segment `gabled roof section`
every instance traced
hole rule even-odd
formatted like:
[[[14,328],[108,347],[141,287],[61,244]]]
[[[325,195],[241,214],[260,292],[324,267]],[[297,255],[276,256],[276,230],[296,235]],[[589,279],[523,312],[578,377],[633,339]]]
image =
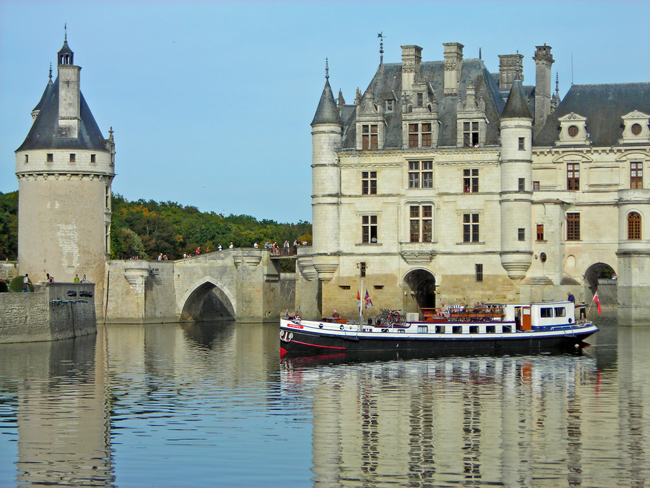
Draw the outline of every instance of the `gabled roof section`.
[[[555,111],[547,117],[546,123],[533,142],[533,146],[553,146],[559,138],[560,124],[558,119],[572,112],[587,118],[587,129],[592,146],[605,147],[617,145],[623,131],[622,116],[637,110],[644,113],[650,113],[650,83],[631,83],[627,84],[573,85]]]
[[[486,145],[497,145],[499,141],[499,113],[504,108],[504,103],[495,80],[486,68],[482,60],[469,58],[463,60],[460,80],[460,100],[467,98],[467,85],[474,84],[476,98],[485,101],[485,116],[490,122],[486,128]],[[402,147],[402,63],[384,63],[376,73],[366,91],[372,91],[375,103],[380,104],[397,96],[393,112],[385,112],[384,117],[386,125],[384,144],[385,149]],[[438,108],[438,118],[440,125],[438,147],[457,147],[457,108],[459,96],[444,96],[444,61],[430,61],[420,63],[419,80],[428,84],[434,95]],[[352,149],[356,148],[356,115],[345,118],[343,148]]]
[[[533,119],[532,115],[524,94],[522,83],[520,79],[515,79],[512,86],[508,99],[501,115],[501,119],[510,118],[524,118]]]
[[[327,78],[318,106],[317,110],[311,125],[324,124],[334,124],[343,125],[341,119],[338,108],[335,102],[329,81]]]
[[[107,151],[104,138],[82,94],[81,97],[79,134],[77,138],[61,138],[57,136],[58,131],[59,87],[59,81],[58,76],[54,83],[49,82],[37,107],[40,111],[25,140],[17,151],[44,149],[83,149],[101,151]]]

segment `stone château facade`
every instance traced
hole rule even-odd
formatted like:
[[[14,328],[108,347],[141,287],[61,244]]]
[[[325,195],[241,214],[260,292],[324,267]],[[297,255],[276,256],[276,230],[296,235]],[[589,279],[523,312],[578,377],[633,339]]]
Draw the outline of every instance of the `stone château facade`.
[[[377,308],[395,308],[409,313],[446,304],[564,298],[568,290],[588,303],[602,279],[616,275],[619,315],[623,321],[650,318],[650,190],[642,175],[650,163],[650,83],[607,85],[573,85],[563,99],[551,91],[553,58],[550,45],[537,46],[533,59],[536,65],[535,86],[523,85],[523,55],[500,55],[499,73],[490,73],[482,59],[464,59],[462,43],[445,43],[443,61],[424,62],[419,46],[402,46],[402,63],[381,63],[365,93],[358,92],[353,104],[346,104],[341,93],[335,101],[328,77],[312,124],[313,156],[313,249],[301,252],[299,289],[319,283],[319,303],[302,309],[303,315],[329,314],[335,309],[350,316],[357,314],[356,297],[362,281]]]

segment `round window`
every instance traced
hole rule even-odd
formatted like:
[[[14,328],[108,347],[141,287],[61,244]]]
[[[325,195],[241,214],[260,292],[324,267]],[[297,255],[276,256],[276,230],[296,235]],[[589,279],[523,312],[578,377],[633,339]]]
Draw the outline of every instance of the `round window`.
[[[638,135],[642,132],[642,128],[640,124],[636,123],[632,125],[631,130],[631,131],[633,135]]]
[[[578,135],[579,131],[578,127],[574,125],[573,125],[568,128],[568,132],[569,136],[574,137],[575,137]]]
[[[540,255],[540,259],[542,263],[545,263],[547,259],[547,255],[546,254],[542,252]]]

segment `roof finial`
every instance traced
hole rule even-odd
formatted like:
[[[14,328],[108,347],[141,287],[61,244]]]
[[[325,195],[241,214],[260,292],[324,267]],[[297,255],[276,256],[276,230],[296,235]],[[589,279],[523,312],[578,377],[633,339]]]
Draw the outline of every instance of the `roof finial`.
[[[384,54],[383,45],[383,41],[384,37],[383,32],[379,32],[381,33],[378,33],[378,38],[380,38],[380,65],[383,65],[383,52]]]
[[[479,47],[479,59],[482,59],[482,56],[481,47]]]
[[[51,82],[52,79],[52,64],[50,61],[49,74],[49,78]]]
[[[560,73],[556,72],[556,93],[559,94],[559,74]]]
[[[330,79],[329,78],[329,71],[328,62],[328,58],[326,58],[326,80]]]
[[[64,23],[64,41],[67,42],[67,23]]]

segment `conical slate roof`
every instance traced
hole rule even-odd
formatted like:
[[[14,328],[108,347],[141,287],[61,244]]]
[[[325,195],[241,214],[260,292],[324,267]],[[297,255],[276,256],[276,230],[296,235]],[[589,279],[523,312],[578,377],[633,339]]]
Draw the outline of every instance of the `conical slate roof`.
[[[319,102],[317,110],[311,125],[324,124],[334,124],[343,125],[328,79],[327,80]]]
[[[533,119],[531,112],[525,97],[521,80],[518,78],[514,80],[508,99],[501,115],[501,119],[508,118],[524,118]]]
[[[49,82],[41,99],[35,109],[40,110],[24,142],[16,151],[43,149],[83,149],[101,151],[107,151],[104,138],[82,94],[81,98],[79,132],[77,138],[64,138],[58,137],[59,107],[59,81],[58,76],[54,83]]]

